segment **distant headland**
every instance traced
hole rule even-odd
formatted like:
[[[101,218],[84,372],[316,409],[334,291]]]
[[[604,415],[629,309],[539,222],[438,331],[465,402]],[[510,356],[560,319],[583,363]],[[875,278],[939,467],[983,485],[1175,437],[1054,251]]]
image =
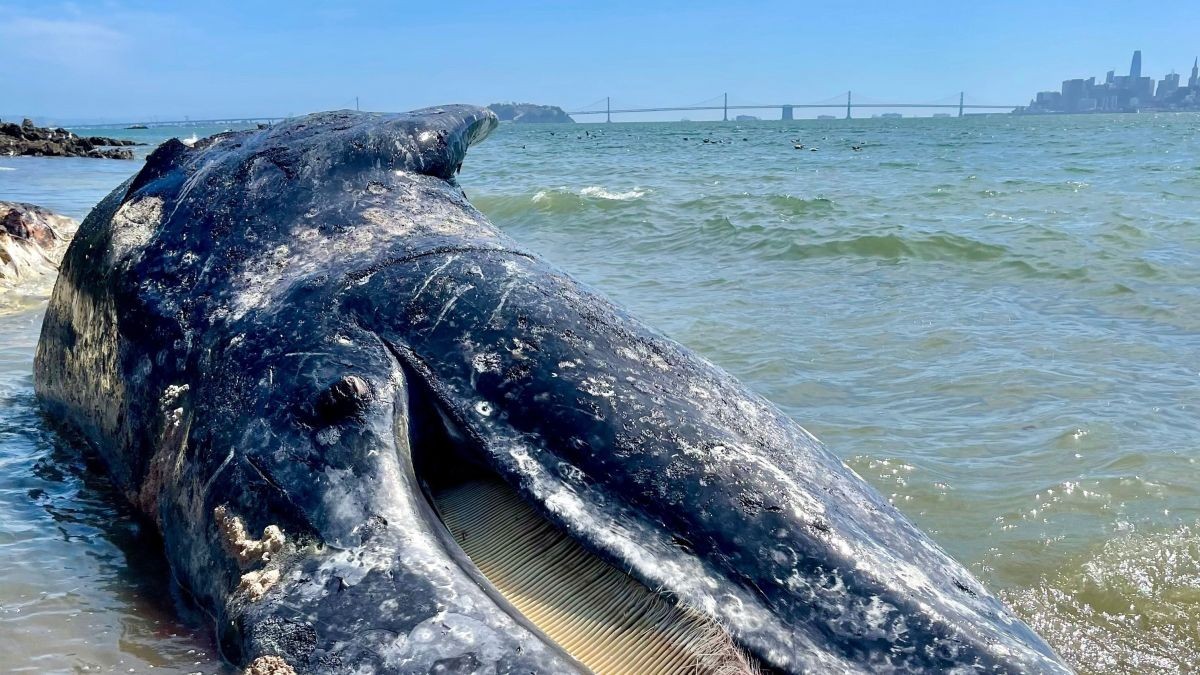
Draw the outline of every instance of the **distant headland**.
[[[1180,74],[1172,72],[1156,83],[1152,77],[1142,75],[1142,55],[1139,49],[1133,53],[1128,76],[1115,74],[1115,70],[1108,70],[1104,83],[1097,83],[1095,77],[1064,80],[1060,91],[1039,91],[1029,105],[1013,112],[1021,114],[1088,113],[1123,112],[1167,112],[1200,111],[1200,59],[1194,61],[1188,83],[1183,87]]]
[[[501,121],[511,121],[515,123],[574,123],[573,119],[560,107],[527,103],[494,103],[486,106],[495,113]]]

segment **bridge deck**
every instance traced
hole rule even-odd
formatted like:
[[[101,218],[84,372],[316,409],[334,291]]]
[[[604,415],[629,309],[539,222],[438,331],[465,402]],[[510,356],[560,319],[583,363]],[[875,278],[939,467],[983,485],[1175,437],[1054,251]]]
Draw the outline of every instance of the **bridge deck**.
[[[843,109],[848,106],[844,101],[839,103],[791,104],[773,104],[692,106],[672,107],[642,108],[586,110],[580,111],[567,111],[567,115],[582,115],[659,112],[730,110],[770,109],[781,109],[785,108],[802,109],[806,108]],[[913,108],[966,109],[1012,110],[1020,106],[1004,105],[900,103],[852,103],[849,108]]]

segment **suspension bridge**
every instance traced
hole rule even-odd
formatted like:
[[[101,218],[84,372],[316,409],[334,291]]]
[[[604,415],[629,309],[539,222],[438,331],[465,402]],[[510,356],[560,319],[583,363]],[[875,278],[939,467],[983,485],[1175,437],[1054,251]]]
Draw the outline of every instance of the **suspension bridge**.
[[[602,98],[566,112],[573,117],[604,115],[607,122],[611,122],[613,115],[673,112],[722,111],[722,120],[729,121],[729,112],[778,109],[782,120],[793,120],[796,109],[823,109],[844,111],[845,119],[852,119],[854,109],[935,109],[956,110],[960,118],[968,111],[1012,111],[1021,105],[1002,105],[969,101],[965,92],[927,102],[893,102],[876,100],[861,95],[856,96],[850,91],[824,100],[806,103],[765,103],[731,100],[727,92],[693,104],[677,106],[648,106],[628,105],[613,107],[611,97]],[[237,117],[197,120],[188,119],[169,121],[156,120],[137,123],[148,127],[189,125],[228,126],[262,123],[272,124],[289,117]],[[71,124],[71,129],[107,128],[128,125],[131,123],[108,123]],[[353,105],[358,108],[357,96]]]
[[[998,111],[1011,111],[1021,106],[1015,105],[1002,105],[967,102],[965,92],[959,92],[957,102],[947,99],[928,102],[895,102],[867,100],[855,102],[852,91],[847,91],[843,100],[840,94],[836,97],[812,103],[765,103],[735,102],[731,104],[727,93],[695,104],[680,106],[641,107],[633,106],[613,108],[610,96],[566,113],[572,116],[604,115],[607,122],[611,122],[614,114],[705,111],[722,111],[722,120],[729,121],[729,111],[779,109],[781,120],[793,120],[796,109],[844,109],[846,119],[852,119],[854,109],[945,109],[956,110],[960,118],[969,110]]]

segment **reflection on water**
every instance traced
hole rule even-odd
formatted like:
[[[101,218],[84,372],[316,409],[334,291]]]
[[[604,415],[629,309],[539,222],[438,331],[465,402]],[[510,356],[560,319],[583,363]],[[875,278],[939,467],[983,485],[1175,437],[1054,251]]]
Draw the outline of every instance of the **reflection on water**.
[[[1180,666],[1196,664],[1196,643],[1200,628],[1200,535],[1194,526],[1163,532],[1121,534],[1047,576],[1045,582],[1034,587],[1005,592],[1005,601],[1031,620],[1032,627],[1054,641],[1061,655],[1084,670],[1097,673],[1123,672],[1142,673],[1189,672]]]

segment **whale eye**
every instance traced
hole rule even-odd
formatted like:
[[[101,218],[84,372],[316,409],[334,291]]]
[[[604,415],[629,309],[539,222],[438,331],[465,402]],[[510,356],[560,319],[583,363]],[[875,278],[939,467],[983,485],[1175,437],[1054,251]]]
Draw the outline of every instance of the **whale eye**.
[[[332,384],[318,396],[314,406],[314,410],[319,420],[327,424],[332,424],[351,418],[360,416],[364,412],[372,397],[372,392],[368,383],[357,375],[346,375]]]

